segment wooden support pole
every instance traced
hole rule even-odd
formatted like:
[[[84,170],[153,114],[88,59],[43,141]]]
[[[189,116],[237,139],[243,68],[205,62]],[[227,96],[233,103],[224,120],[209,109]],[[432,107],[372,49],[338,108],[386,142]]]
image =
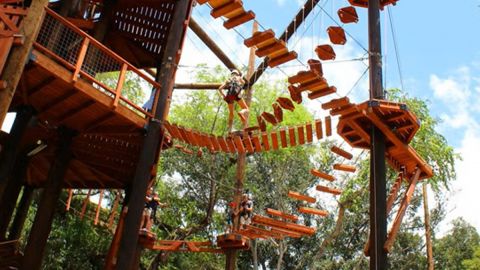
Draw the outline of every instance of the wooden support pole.
[[[16,159],[21,140],[27,128],[29,123],[33,116],[34,112],[33,108],[29,106],[25,106],[18,109],[17,114],[4,149],[1,153],[0,166],[0,198],[2,197],[3,191],[7,185],[8,179],[12,172]]]
[[[72,155],[70,148],[74,132],[65,128],[61,128],[59,132],[59,142],[54,161],[51,165],[48,174],[46,185],[42,193],[38,207],[28,240],[24,253],[21,269],[41,269],[42,260],[46,244],[51,228],[57,203],[61,193],[64,177],[69,165]]]
[[[80,214],[80,219],[82,220],[84,217],[87,210],[87,208],[89,204],[91,192],[91,189],[89,189],[85,198],[83,202],[82,207]]]
[[[389,233],[388,232],[388,237],[383,247],[386,252],[390,252],[392,248],[397,234],[400,228],[401,223],[405,214],[412,197],[415,190],[415,187],[418,181],[421,171],[420,169],[417,169],[415,174],[411,180],[407,189],[396,216],[391,229]]]
[[[9,231],[8,240],[15,240],[20,238],[30,206],[32,201],[34,189],[30,186],[23,186],[22,196],[16,210],[14,219],[11,226]]]
[[[73,196],[73,189],[69,188],[71,189],[68,189],[68,200],[67,198],[66,206],[65,210],[68,211],[70,210],[72,198]]]
[[[115,269],[115,266],[117,262],[119,245],[120,245],[121,234],[123,230],[124,225],[124,221],[126,214],[127,210],[125,206],[125,204],[122,208],[115,232],[108,252],[105,261],[106,261],[104,269],[107,270],[111,270]]]
[[[192,0],[176,0],[170,30],[168,34],[165,50],[162,60],[159,66],[155,80],[160,83],[160,92],[157,99],[155,115],[148,123],[147,130],[134,176],[128,195],[127,213],[125,219],[124,227],[122,231],[116,269],[137,269],[139,265],[134,265],[136,247],[138,244],[138,233],[140,229],[142,213],[144,208],[145,198],[149,183],[152,177],[152,167],[157,166],[156,161],[160,151],[163,138],[163,123],[166,119],[169,111],[175,77],[176,67],[180,59],[181,51],[186,30],[190,16]]]
[[[222,85],[218,83],[177,83],[174,85],[174,89],[177,90],[217,90]]]
[[[100,192],[99,199],[96,210],[94,222],[94,225],[98,225],[100,212],[101,208],[101,204],[103,199],[104,194],[104,190],[101,190]]]
[[[120,199],[121,196],[119,191],[116,192],[116,193],[114,202],[112,206],[111,212],[108,219],[108,228],[111,229],[113,225],[117,209],[119,205]]]
[[[431,235],[430,215],[430,211],[428,205],[428,195],[427,184],[424,180],[422,187],[423,197],[424,210],[425,228],[426,247],[427,249],[427,260],[428,270],[434,270],[434,266],[433,251]]]
[[[8,111],[16,89],[22,75],[24,67],[27,62],[33,43],[41,26],[45,7],[49,4],[49,0],[38,0],[32,1],[27,15],[20,26],[20,34],[25,37],[23,45],[14,47],[11,51],[3,72],[0,77],[0,81],[6,81],[8,86],[4,89],[0,89],[0,126],[1,126]]]
[[[16,162],[13,174],[9,180],[6,186],[4,194],[1,198],[0,203],[0,241],[5,240],[5,236],[15,208],[22,186],[24,182],[28,166],[29,160],[25,154],[23,157],[19,158]]]
[[[209,37],[209,36],[196,21],[192,18],[190,18],[189,25],[189,27],[202,41],[218,58],[229,70],[235,69],[239,70],[233,62],[227,55],[227,54],[223,52],[221,48],[216,44],[214,40]]]

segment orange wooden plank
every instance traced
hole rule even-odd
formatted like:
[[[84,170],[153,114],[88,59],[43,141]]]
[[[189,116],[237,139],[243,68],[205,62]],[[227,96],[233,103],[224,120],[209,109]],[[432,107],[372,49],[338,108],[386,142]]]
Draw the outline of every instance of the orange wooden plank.
[[[249,11],[243,13],[224,22],[224,26],[226,29],[230,29],[244,23],[254,19],[255,17],[255,13],[251,11]]]
[[[256,152],[258,153],[262,151],[262,147],[259,139],[257,136],[253,136],[252,139],[253,144],[255,149],[255,153]]]
[[[308,124],[307,123],[305,127],[306,129],[306,139],[308,143],[311,143],[313,140],[313,130],[312,125],[313,124],[309,123]]]
[[[316,99],[325,96],[335,93],[336,93],[337,89],[335,86],[329,86],[331,87],[324,88],[317,90],[313,90],[313,92],[309,93],[308,96],[309,99]]]
[[[303,126],[299,126],[297,127],[298,137],[298,143],[301,145],[305,144],[305,137],[304,126],[302,125]]]
[[[274,231],[264,229],[256,226],[250,225],[246,225],[246,228],[250,230],[256,231],[265,235],[267,235],[274,238],[281,238],[283,237],[282,234],[273,232]]]
[[[290,146],[294,147],[295,146],[296,146],[295,129],[294,127],[290,127],[288,130],[289,132],[289,136]]]
[[[217,140],[219,144],[221,149],[223,152],[228,153],[229,151],[229,149],[226,142],[224,137],[217,137]]]
[[[356,171],[356,167],[351,165],[343,164],[335,164],[334,163],[333,168],[336,170],[348,172],[354,173]]]
[[[252,143],[251,138],[248,134],[247,136],[244,136],[244,140],[243,141],[246,148],[246,150],[248,153],[252,153],[254,152],[254,148]]]
[[[239,153],[245,153],[245,149],[244,145],[242,141],[242,138],[239,136],[234,136],[234,143]]]
[[[279,149],[278,136],[276,131],[272,131],[271,133],[272,147],[274,150],[278,150]]]
[[[332,146],[331,149],[332,152],[349,160],[351,160],[353,157],[354,156],[350,153],[336,146]]]
[[[271,231],[275,233],[279,233],[280,234],[285,235],[292,238],[298,238],[302,237],[302,234],[301,234],[291,231],[285,229],[275,228],[271,228]]]
[[[311,197],[306,195],[301,194],[297,192],[291,191],[289,191],[287,195],[290,197],[290,198],[299,200],[304,201],[311,203],[315,203],[316,202],[316,198]]]
[[[229,2],[228,2],[225,4],[218,7],[212,9],[210,13],[213,18],[217,18],[225,15],[235,10],[243,8],[243,5],[241,0],[234,0]]]
[[[315,120],[315,124],[316,134],[317,139],[319,140],[323,138],[322,121],[320,119],[316,119],[318,120]]]
[[[325,217],[326,216],[328,215],[328,212],[324,210],[317,209],[306,207],[299,207],[298,210],[298,212],[306,214],[311,214]]]
[[[266,217],[257,215],[253,215],[252,222],[258,224],[285,229],[307,235],[313,235],[315,232],[315,228],[313,228],[306,226],[288,222],[285,222]]]
[[[281,218],[290,220],[294,222],[297,222],[298,220],[298,216],[297,216],[290,214],[285,213],[278,210],[273,209],[269,208],[268,208],[265,210],[267,214],[274,216],[281,217]]]
[[[269,60],[268,62],[268,66],[271,68],[272,68],[290,61],[296,59],[298,55],[297,54],[296,52],[292,51],[287,53]]]
[[[273,30],[272,29],[268,29],[268,30],[261,32],[255,32],[252,37],[249,38],[244,41],[244,44],[248,47],[252,47],[265,41],[270,39],[275,38],[275,34]]]
[[[330,101],[325,103],[321,105],[322,109],[327,110],[333,109],[345,106],[351,103],[348,97],[342,97],[344,98],[334,99],[330,100]]]
[[[315,169],[311,169],[310,172],[311,174],[315,176],[326,180],[332,182],[336,180],[337,179],[333,176],[320,171]]]
[[[285,129],[281,129],[280,132],[281,143],[283,148],[284,148],[288,147],[286,135],[286,131]]]
[[[210,135],[209,138],[212,144],[213,148],[213,150],[217,152],[220,151],[221,151],[221,146],[220,146],[218,141],[216,137],[212,135]]]
[[[329,193],[335,195],[339,195],[343,192],[341,190],[333,188],[327,187],[328,186],[317,185],[316,188],[316,190],[323,192]]]
[[[325,120],[326,136],[328,137],[332,135],[332,130],[331,117],[326,115]]]
[[[288,82],[291,84],[305,83],[318,79],[318,75],[311,71],[300,71],[295,75],[288,78]]]
[[[267,132],[263,132],[262,135],[262,141],[263,147],[265,151],[269,151],[270,150],[270,146],[268,138],[268,134]]]
[[[231,153],[235,153],[237,152],[237,148],[236,150],[235,145],[233,139],[231,137],[227,137],[226,140],[227,145],[229,149],[229,152]]]

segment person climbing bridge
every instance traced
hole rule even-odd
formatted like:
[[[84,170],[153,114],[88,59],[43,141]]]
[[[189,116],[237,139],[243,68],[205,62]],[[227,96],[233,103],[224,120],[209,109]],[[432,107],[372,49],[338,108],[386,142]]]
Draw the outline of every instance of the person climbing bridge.
[[[228,105],[229,113],[228,126],[230,130],[233,123],[234,111],[234,102],[237,102],[242,109],[238,113],[239,116],[243,124],[246,124],[246,114],[250,111],[246,103],[240,96],[242,90],[245,84],[245,80],[242,78],[241,73],[235,69],[231,71],[231,77],[221,85],[218,90]],[[222,90],[227,89],[226,95]]]
[[[156,214],[158,207],[165,207],[168,205],[165,203],[161,203],[159,198],[156,192],[150,189],[146,196],[145,203],[144,212],[142,222],[142,227],[141,225],[142,230],[150,231],[152,226],[152,221],[154,224],[158,224],[158,220]]]
[[[244,230],[246,225],[250,225],[252,216],[253,216],[253,202],[251,197],[252,196],[247,193],[242,194],[242,200],[240,204],[240,225]]]
[[[227,215],[227,226],[226,233],[232,233],[233,231],[233,223],[235,219],[238,214],[238,210],[236,208],[237,204],[235,202],[231,202],[228,204]]]

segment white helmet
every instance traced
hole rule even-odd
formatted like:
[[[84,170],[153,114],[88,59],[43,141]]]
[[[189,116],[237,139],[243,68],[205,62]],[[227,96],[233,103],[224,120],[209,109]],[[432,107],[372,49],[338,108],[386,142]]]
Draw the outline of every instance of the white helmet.
[[[231,75],[235,75],[239,76],[242,74],[236,69],[234,69],[231,71]]]

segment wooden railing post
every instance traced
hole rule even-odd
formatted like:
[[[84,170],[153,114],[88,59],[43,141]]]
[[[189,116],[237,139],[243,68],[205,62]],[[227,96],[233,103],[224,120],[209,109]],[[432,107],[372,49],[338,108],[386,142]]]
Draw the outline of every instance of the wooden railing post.
[[[75,68],[72,79],[74,82],[78,80],[79,74],[81,70],[87,51],[89,44],[89,39],[86,37],[84,37],[79,53],[75,67]]]
[[[115,91],[115,96],[113,104],[113,106],[115,109],[118,105],[120,99],[123,86],[124,82],[125,82],[126,74],[128,67],[129,66],[125,63],[123,63],[121,69],[119,76],[119,81],[118,79],[117,85]]]

